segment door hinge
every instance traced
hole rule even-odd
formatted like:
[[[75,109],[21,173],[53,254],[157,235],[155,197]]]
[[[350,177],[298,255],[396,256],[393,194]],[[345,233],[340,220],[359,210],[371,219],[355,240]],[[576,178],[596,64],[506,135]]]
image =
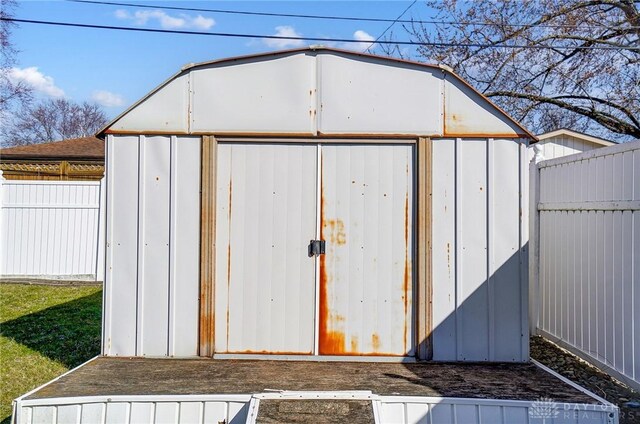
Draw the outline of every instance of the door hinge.
[[[325,254],[325,241],[323,240],[311,240],[309,245],[308,248],[308,256],[310,257],[317,256],[323,254]]]

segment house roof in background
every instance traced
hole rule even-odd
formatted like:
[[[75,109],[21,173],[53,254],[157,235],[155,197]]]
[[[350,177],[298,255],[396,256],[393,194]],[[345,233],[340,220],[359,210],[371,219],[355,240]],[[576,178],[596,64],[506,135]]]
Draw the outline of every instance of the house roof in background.
[[[65,159],[75,159],[104,160],[105,154],[104,141],[93,136],[85,137],[45,143],[26,145],[0,149],[0,160],[9,160],[26,159],[41,160],[54,159],[58,160]]]
[[[560,129],[537,135],[538,139],[542,142],[550,138],[561,136],[569,136],[577,138],[581,140],[597,144],[604,146],[610,146],[618,143],[612,141],[596,137],[586,134],[565,128]]]

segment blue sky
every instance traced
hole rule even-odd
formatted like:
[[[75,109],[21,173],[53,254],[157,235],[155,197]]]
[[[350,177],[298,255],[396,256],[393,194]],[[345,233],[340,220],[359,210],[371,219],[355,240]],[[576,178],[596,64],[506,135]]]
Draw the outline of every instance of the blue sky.
[[[64,97],[77,101],[96,101],[102,104],[110,118],[115,116],[188,63],[320,43],[166,34],[46,26],[22,23],[13,30],[13,43],[20,50],[14,76],[32,83],[41,97]],[[336,46],[362,51],[367,45],[366,40],[376,39],[388,26],[386,22],[339,21],[239,15],[77,3],[65,1],[20,1],[15,11],[15,18],[132,27],[240,33],[298,35],[307,36],[364,40],[363,44]],[[153,5],[301,14],[355,16],[395,19],[410,5],[411,1],[290,1],[286,2],[264,1],[178,1],[148,0],[140,3]],[[421,2],[417,2],[404,17],[427,18],[430,13]],[[398,38],[407,38],[399,25],[394,26]],[[128,4],[134,1],[119,0]]]

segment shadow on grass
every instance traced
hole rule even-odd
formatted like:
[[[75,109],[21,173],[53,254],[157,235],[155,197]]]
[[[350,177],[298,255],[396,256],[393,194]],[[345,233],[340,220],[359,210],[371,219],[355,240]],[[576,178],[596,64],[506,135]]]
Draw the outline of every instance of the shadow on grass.
[[[0,325],[0,335],[10,338],[23,345],[51,359],[59,362],[70,368],[75,367],[100,353],[102,291],[90,295],[5,322]]]

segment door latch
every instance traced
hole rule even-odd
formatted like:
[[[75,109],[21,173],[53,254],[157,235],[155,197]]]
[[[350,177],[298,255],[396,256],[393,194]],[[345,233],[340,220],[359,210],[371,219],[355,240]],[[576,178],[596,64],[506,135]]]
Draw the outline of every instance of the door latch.
[[[311,240],[309,245],[308,248],[308,256],[310,257],[317,256],[323,254],[325,254],[325,241],[323,240]]]

